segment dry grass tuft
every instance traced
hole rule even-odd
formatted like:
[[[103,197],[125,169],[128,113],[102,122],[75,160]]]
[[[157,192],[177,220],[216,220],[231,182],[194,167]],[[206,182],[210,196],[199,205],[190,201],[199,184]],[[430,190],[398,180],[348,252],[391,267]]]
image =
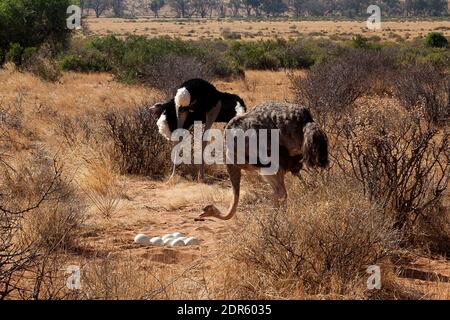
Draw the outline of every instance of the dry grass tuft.
[[[369,296],[365,282],[367,278],[366,269],[369,265],[382,264],[384,259],[396,246],[398,235],[392,227],[393,221],[382,214],[381,210],[370,203],[356,187],[351,187],[336,180],[312,189],[306,189],[295,182],[290,189],[291,198],[287,212],[265,206],[258,206],[249,216],[242,231],[229,241],[230,245],[226,249],[226,263],[220,289],[225,298],[253,299],[278,298],[301,298],[322,295],[332,298],[344,297],[363,298]],[[240,272],[233,272],[238,267]]]
[[[195,274],[199,268],[199,264],[194,264],[188,267],[182,272],[175,272],[169,268],[162,268],[155,265],[148,265],[144,266],[134,259],[130,257],[120,262],[109,258],[98,259],[85,266],[83,273],[83,280],[81,284],[83,289],[80,299],[99,300],[97,299],[108,300],[138,299],[141,300],[178,299],[188,299],[201,298],[196,296],[204,290],[204,285],[200,279]]]
[[[123,194],[124,186],[110,160],[105,157],[94,159],[85,159],[86,164],[85,171],[81,176],[79,180],[79,186],[100,215],[107,218],[111,218],[120,208]]]

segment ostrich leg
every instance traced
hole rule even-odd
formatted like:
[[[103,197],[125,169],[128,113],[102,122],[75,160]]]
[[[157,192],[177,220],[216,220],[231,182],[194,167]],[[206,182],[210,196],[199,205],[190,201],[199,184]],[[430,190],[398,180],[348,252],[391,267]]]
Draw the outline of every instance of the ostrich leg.
[[[278,207],[283,208],[287,208],[287,193],[284,180],[284,176],[285,174],[280,170],[276,175],[272,175],[264,176],[264,179],[270,184],[272,188],[274,193],[274,197],[275,205]]]
[[[204,154],[203,154],[207,144],[207,135],[205,135],[205,132],[210,129],[217,118],[220,112],[222,105],[221,101],[219,101],[216,105],[216,106],[206,113],[206,121],[205,123],[204,132],[202,132],[202,148],[201,163],[199,166],[198,182],[204,182],[205,180],[205,173]]]

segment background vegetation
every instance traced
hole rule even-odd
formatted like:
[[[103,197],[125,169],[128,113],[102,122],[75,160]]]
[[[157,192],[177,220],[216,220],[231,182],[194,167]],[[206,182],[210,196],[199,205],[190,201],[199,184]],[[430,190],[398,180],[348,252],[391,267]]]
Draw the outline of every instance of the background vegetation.
[[[252,17],[277,17],[289,15],[299,17],[320,16],[318,17],[342,16],[350,18],[366,16],[368,6],[374,3],[368,0],[357,1],[349,0],[295,0],[291,1],[275,0],[233,0],[229,1],[221,0],[140,0],[133,1],[119,0],[83,0],[79,2],[84,12],[92,10],[97,17],[106,14],[118,17],[126,17],[151,14],[158,17],[163,9],[168,9],[174,16],[182,18],[199,17],[203,18],[212,17],[237,17],[241,16]],[[383,0],[376,3],[381,7],[383,16],[396,17],[427,16],[448,16],[448,0],[425,1],[417,0]]]

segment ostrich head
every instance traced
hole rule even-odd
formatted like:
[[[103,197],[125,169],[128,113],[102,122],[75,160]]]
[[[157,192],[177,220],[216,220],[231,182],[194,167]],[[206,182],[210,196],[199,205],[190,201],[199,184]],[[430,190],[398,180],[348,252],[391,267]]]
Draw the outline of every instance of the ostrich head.
[[[220,217],[221,215],[221,213],[219,209],[218,209],[213,205],[209,205],[204,208],[203,207],[203,211],[200,215],[201,218],[212,217]]]
[[[174,100],[175,102],[175,106],[177,121],[177,128],[183,128],[184,125],[187,118],[189,114],[189,112],[193,112],[194,111],[188,107],[191,105],[191,96],[188,90],[184,87],[183,87],[179,89],[178,89]]]
[[[157,125],[160,133],[169,141],[173,132],[178,128],[189,129],[193,125],[194,121],[192,115],[189,111],[185,111],[186,107],[177,107],[174,99],[171,99],[170,101],[162,103],[157,103],[148,109],[154,116],[157,120]],[[178,118],[177,113],[181,115],[186,117]],[[176,110],[181,109],[181,112]]]
[[[157,103],[148,109],[153,115],[155,119],[158,119],[156,124],[161,135],[162,135],[168,140],[170,140],[172,133],[176,128],[175,104],[173,99],[165,103]]]

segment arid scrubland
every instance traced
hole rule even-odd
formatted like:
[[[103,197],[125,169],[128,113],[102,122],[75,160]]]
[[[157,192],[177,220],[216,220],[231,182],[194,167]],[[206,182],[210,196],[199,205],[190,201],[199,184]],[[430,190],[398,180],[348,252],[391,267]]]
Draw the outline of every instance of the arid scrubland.
[[[311,36],[319,38],[350,39],[355,34],[363,34],[368,37],[375,36],[385,40],[411,40],[417,37],[422,37],[431,31],[440,31],[447,35],[450,34],[450,22],[444,20],[388,21],[383,22],[383,30],[375,32],[367,30],[366,20],[356,21],[348,21],[292,20],[285,19],[271,20],[260,19],[255,21],[243,19],[176,19],[172,18],[166,19],[139,18],[135,19],[105,18],[98,18],[90,17],[86,22],[87,27],[94,35],[101,35],[114,34],[124,36],[131,34],[152,37],[168,36],[180,38],[186,40],[213,39],[227,38],[231,39],[254,40],[265,40],[277,37],[283,39]]]
[[[360,21],[300,21],[288,18],[263,19],[253,7],[255,19],[136,19],[135,6],[112,12],[128,19],[83,18],[80,28],[66,20],[70,0],[2,1],[0,7],[0,299],[374,299],[450,299],[450,195],[448,187],[450,176],[449,122],[450,118],[450,26],[448,20],[405,18],[383,20],[382,31],[370,33]],[[249,109],[264,101],[286,101],[305,106],[328,138],[330,166],[322,171],[304,167],[299,177],[287,175],[288,202],[285,208],[272,203],[270,186],[256,174],[244,173],[238,214],[232,220],[196,219],[204,207],[213,203],[223,209],[231,200],[230,179],[222,165],[207,165],[206,183],[196,182],[197,166],[181,164],[174,179],[169,181],[172,145],[161,136],[151,105],[174,97],[176,87],[194,76],[214,83],[218,89],[240,95]],[[158,236],[179,231],[199,240],[199,244],[181,247],[140,245],[133,241],[137,234]],[[448,17],[448,7],[430,13]],[[417,17],[428,12],[415,9],[411,13]],[[333,15],[352,13],[340,8]],[[411,7],[397,14],[409,16]]]
[[[0,207],[3,231],[0,283],[0,297],[30,299],[59,298],[88,299],[305,299],[378,299],[449,298],[450,267],[447,258],[450,245],[448,115],[449,106],[448,77],[437,70],[412,67],[401,74],[392,74],[388,57],[362,51],[334,63],[317,66],[311,71],[247,71],[244,79],[214,82],[220,89],[239,93],[250,106],[269,100],[297,101],[308,106],[330,136],[332,164],[326,172],[304,171],[301,179],[288,177],[289,204],[287,211],[272,208],[269,187],[254,174],[244,176],[244,192],[237,218],[229,222],[208,220],[204,222],[193,221],[203,206],[214,202],[225,206],[230,196],[229,184],[221,166],[208,166],[209,184],[194,183],[195,167],[181,167],[176,182],[164,183],[170,168],[169,157],[170,147],[159,135],[154,121],[144,109],[164,97],[164,92],[141,85],[127,85],[116,82],[109,74],[64,73],[58,82],[45,82],[10,65],[0,71],[1,161],[2,170]],[[141,247],[131,241],[138,232],[157,235],[180,230],[201,239],[201,246],[181,248]],[[366,268],[377,264],[382,270],[382,288],[368,291]],[[68,290],[66,267],[81,266],[81,290]],[[429,82],[419,83],[429,73],[443,86],[428,87]],[[383,73],[371,73],[379,63],[386,64]],[[407,82],[416,79],[414,93]],[[352,63],[355,59],[368,62],[359,66]]]

